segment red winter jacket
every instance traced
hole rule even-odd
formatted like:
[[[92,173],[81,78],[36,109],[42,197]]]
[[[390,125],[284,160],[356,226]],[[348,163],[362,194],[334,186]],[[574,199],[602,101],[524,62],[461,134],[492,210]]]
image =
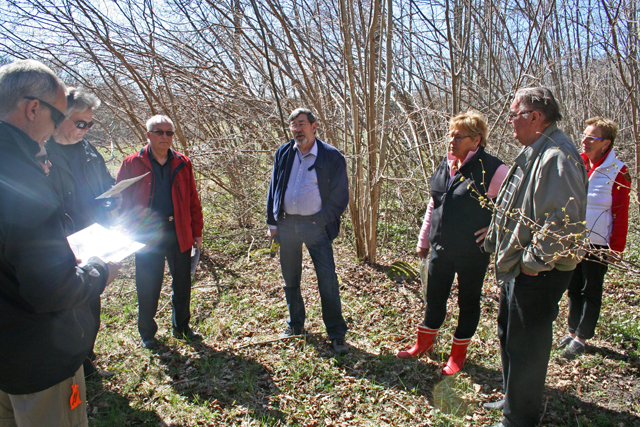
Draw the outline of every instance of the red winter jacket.
[[[203,218],[201,206],[197,192],[191,163],[188,157],[172,150],[171,171],[172,195],[174,210],[174,218],[179,246],[182,252],[191,249],[194,237],[202,237],[203,223]],[[136,229],[150,216],[153,194],[154,179],[149,154],[150,146],[148,144],[137,153],[132,154],[125,158],[117,174],[116,183],[130,178],[134,178],[151,171],[151,173],[122,191],[123,201],[121,210],[125,227],[131,230],[135,235]]]

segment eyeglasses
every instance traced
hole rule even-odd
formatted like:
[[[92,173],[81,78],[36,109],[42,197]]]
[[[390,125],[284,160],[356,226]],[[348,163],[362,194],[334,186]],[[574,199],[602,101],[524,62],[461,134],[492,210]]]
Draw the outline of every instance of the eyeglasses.
[[[459,142],[466,138],[470,137],[470,135],[463,136],[457,135],[449,135],[450,140],[453,140],[458,143]]]
[[[76,122],[76,128],[77,128],[82,130],[86,128],[88,131],[94,124],[94,122],[92,121],[88,122],[84,121],[80,121]]]
[[[151,129],[150,133],[154,133],[159,136],[163,136],[165,133],[168,137],[172,137],[174,135],[174,131],[153,130],[152,130]]]
[[[604,140],[607,138],[600,137],[596,137],[588,135],[583,134],[579,134],[579,137],[582,142],[582,140],[586,141],[590,143],[596,140]]]
[[[303,128],[310,123],[308,122],[303,122],[293,123],[294,122],[290,123],[290,128],[293,129]]]
[[[45,155],[39,155],[35,157],[36,161],[40,163],[44,163],[48,161],[48,154],[43,154]]]
[[[57,129],[64,120],[66,116],[56,108],[50,104],[46,102],[35,97],[24,96],[25,99],[32,100],[38,100],[42,104],[46,106],[51,112],[51,118],[54,123],[54,128]]]
[[[514,120],[517,116],[528,114],[534,111],[521,111],[517,113],[509,113],[507,117],[508,122],[510,122]]]

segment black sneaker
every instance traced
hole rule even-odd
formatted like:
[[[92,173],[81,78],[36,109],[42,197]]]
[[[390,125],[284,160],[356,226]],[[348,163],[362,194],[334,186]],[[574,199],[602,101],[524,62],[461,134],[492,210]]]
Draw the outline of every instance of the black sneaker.
[[[193,330],[189,329],[185,332],[179,332],[175,330],[173,332],[173,336],[177,339],[181,341],[191,342],[198,341],[202,341],[203,337],[199,334],[195,333]]]
[[[579,355],[585,353],[585,345],[576,339],[573,339],[562,354],[565,359],[572,360]]]
[[[146,349],[153,350],[158,348],[159,346],[159,342],[153,337],[149,339],[142,339],[141,346]]]
[[[334,353],[337,355],[343,355],[347,353],[348,351],[348,347],[345,341],[344,337],[340,338],[335,338],[331,340],[333,345]]]
[[[280,338],[287,338],[295,336],[301,336],[306,335],[306,332],[304,328],[293,328],[289,325],[284,332],[280,335]]]
[[[487,402],[482,404],[483,407],[488,410],[503,410],[505,402],[504,399],[501,400],[493,402]]]
[[[561,349],[569,345],[574,339],[571,335],[567,334],[557,343],[556,347],[559,349]]]
[[[105,370],[98,368],[92,360],[88,356],[83,363],[84,370],[85,380],[94,380],[100,378],[110,378],[116,375],[115,373]]]

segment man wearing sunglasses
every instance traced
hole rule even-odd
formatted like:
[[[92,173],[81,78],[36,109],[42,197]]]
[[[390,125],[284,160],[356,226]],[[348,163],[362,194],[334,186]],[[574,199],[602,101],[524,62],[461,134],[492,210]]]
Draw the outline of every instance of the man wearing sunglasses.
[[[49,176],[62,202],[67,218],[67,232],[71,234],[96,223],[106,226],[112,225],[110,212],[118,205],[115,198],[96,200],[96,197],[108,190],[115,182],[108,170],[102,156],[93,145],[84,138],[86,134],[93,124],[93,110],[99,107],[100,101],[96,96],[84,89],[69,87],[67,91],[67,100],[66,117],[47,142],[46,148],[51,166]],[[108,377],[114,373],[96,368],[95,363],[96,355],[92,348],[84,364],[84,373],[87,378],[97,376]],[[100,326],[100,316],[101,306],[99,297],[90,302],[97,333]]]
[[[163,280],[166,258],[172,278],[172,322],[173,336],[181,340],[194,341],[202,338],[190,328],[191,250],[193,246],[200,247],[202,241],[203,219],[201,206],[197,192],[191,162],[189,158],[171,148],[174,134],[174,124],[168,116],[156,115],[146,122],[148,144],[139,151],[125,158],[117,174],[117,182],[149,173],[145,177],[124,190],[121,219],[125,227],[139,241],[147,246],[135,254],[136,284],[139,309],[138,326],[143,348],[156,349],[160,345],[155,336],[158,328],[154,319],[157,309]]]
[[[66,212],[73,221],[74,233],[96,223],[106,226],[111,225],[111,212],[118,203],[113,199],[104,199],[96,200],[95,198],[109,189],[115,182],[107,168],[103,157],[85,137],[87,132],[93,125],[93,111],[100,106],[100,101],[96,96],[82,88],[68,88],[66,118],[47,142],[46,147],[51,165],[50,177],[62,200]]]
[[[86,260],[87,265],[80,268],[66,238],[60,202],[51,183],[36,158],[43,144],[62,121],[67,104],[64,84],[50,69],[37,61],[23,60],[0,67],[0,195],[0,343],[0,420],[2,425],[64,425],[87,426],[86,391],[82,365],[95,339],[94,321],[88,302],[98,297],[117,275],[119,266],[93,258]]]

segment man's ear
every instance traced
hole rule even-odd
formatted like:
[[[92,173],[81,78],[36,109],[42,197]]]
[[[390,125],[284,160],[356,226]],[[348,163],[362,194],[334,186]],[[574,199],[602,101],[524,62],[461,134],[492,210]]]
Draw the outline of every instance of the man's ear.
[[[24,107],[26,116],[29,121],[34,121],[38,115],[40,103],[37,99],[32,99],[34,100],[28,100]]]
[[[539,111],[535,110],[531,112],[532,118],[532,125],[537,125],[546,121],[546,116],[542,113]]]

